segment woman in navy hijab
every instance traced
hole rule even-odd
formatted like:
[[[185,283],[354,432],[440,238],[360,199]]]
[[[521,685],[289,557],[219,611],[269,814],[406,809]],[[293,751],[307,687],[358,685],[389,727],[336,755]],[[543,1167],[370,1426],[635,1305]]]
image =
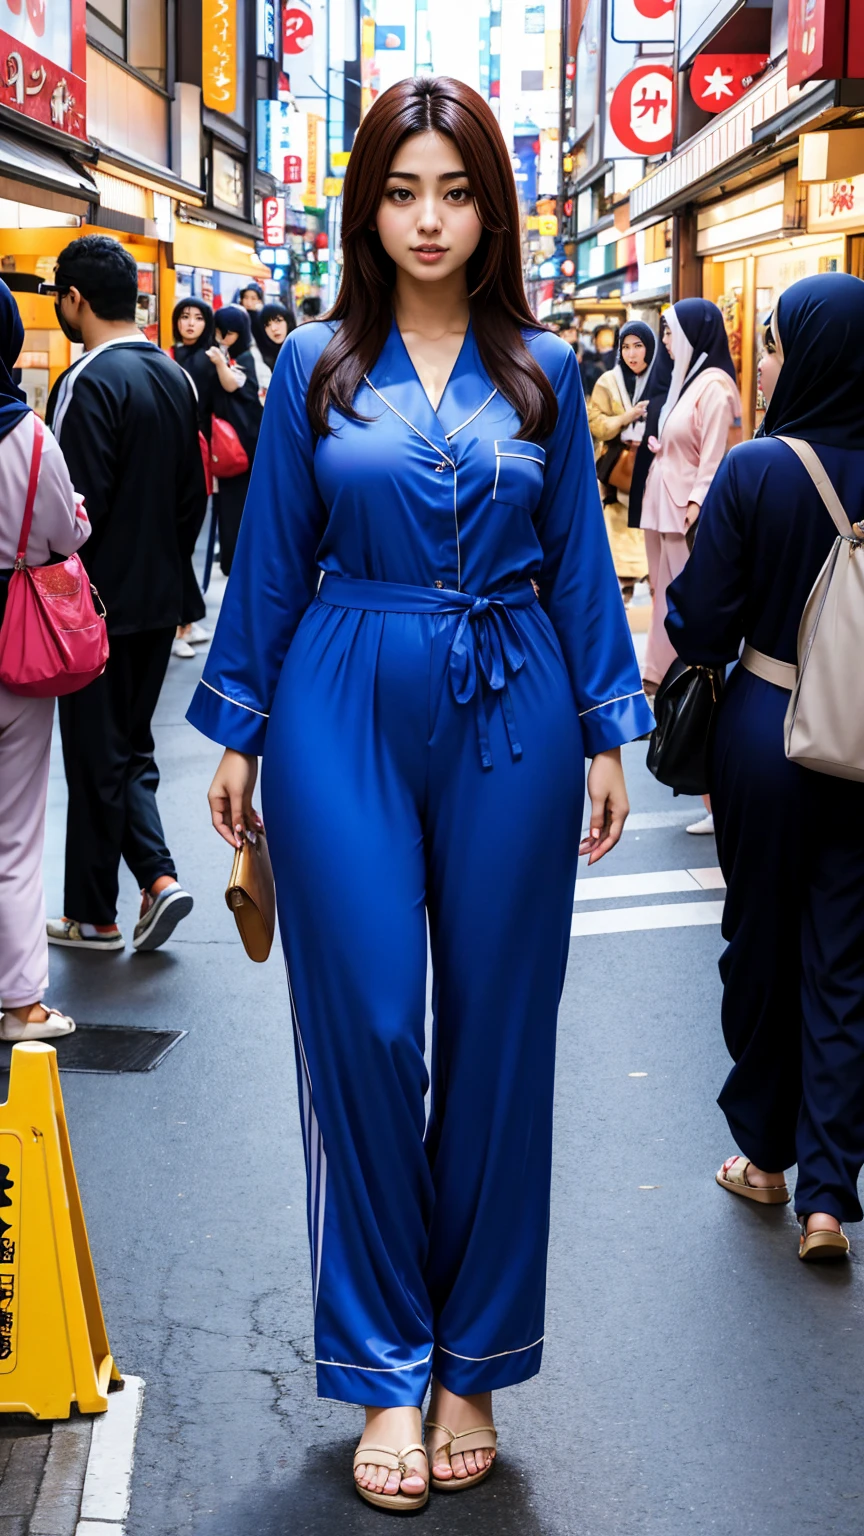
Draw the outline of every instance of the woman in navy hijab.
[[[863,1219],[856,1186],[864,1152],[864,784],[826,776],[786,760],[782,729],[797,657],[797,631],[806,600],[836,537],[834,525],[804,467],[780,435],[812,444],[853,523],[864,517],[864,284],[850,275],[828,274],[796,282],[780,299],[772,326],[782,365],[765,422],[765,437],[737,447],[722,465],[703,504],[699,534],[688,566],[670,588],[667,630],[677,652],[689,663],[723,666],[737,659],[743,641],[761,655],[761,675],[753,674],[749,651],[732,673],[718,716],[711,766],[711,789],[721,866],[728,886],[724,923],[722,1028],[734,1065],[718,1099],[741,1153],[725,1161],[716,1180],[729,1191],[768,1205],[789,1200],[783,1171],[798,1163],[795,1209],[801,1223],[800,1258],[843,1258],[849,1246],[840,1223]],[[860,666],[860,657],[837,657],[837,665]]]

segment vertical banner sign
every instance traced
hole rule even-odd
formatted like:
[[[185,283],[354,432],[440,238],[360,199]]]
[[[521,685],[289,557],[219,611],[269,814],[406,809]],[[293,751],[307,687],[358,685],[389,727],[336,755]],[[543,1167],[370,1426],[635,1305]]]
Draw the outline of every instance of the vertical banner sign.
[[[279,247],[285,245],[285,207],[283,198],[279,196],[270,196],[263,199],[262,209],[263,239],[266,246]]]
[[[86,0],[27,0],[6,0],[6,5],[0,3],[0,105],[46,125],[86,141]]]
[[[612,6],[611,34],[614,41],[628,43],[672,43],[674,39],[674,20],[675,0],[611,0]]]
[[[787,77],[790,85],[800,85],[814,79],[839,79],[844,77],[845,29],[846,25],[847,0],[789,0]],[[849,0],[849,7],[853,14],[861,5],[861,0]]]
[[[202,0],[202,95],[204,106],[211,110],[228,114],[233,113],[236,107],[237,67],[237,0]]]
[[[275,0],[257,0],[256,48],[258,57],[276,58],[276,11]]]

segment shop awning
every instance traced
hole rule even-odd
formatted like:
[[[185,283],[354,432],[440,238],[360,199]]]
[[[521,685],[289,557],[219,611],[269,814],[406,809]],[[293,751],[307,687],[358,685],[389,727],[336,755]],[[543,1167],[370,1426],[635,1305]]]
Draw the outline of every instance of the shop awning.
[[[53,149],[4,129],[0,129],[0,198],[48,208],[58,212],[86,215],[89,204],[99,202],[99,189],[89,174],[72,159]]]
[[[176,218],[174,231],[173,256],[175,265],[201,268],[260,279],[269,275],[269,270],[258,258],[253,241],[236,234],[217,229],[209,229]]]

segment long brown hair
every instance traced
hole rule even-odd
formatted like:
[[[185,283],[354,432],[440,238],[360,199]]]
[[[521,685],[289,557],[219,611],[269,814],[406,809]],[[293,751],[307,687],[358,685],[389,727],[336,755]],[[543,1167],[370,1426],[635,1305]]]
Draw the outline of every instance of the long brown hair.
[[[483,98],[466,84],[449,77],[404,79],[380,96],[359,128],[345,177],[342,219],[343,272],[337,300],[326,318],[342,322],[315,366],[310,380],[307,409],[314,432],[328,434],[328,407],[360,420],[352,402],[359,383],[380,355],[392,324],[392,296],[397,268],[383,248],[374,223],[395,154],[405,137],[432,130],[452,139],[461,155],[484,230],[466,268],[472,320],[480,356],[490,379],[521,417],[520,438],[546,437],[557,420],[557,401],[549,380],[524,343],[522,328],[541,329],[529,308],[522,281],[518,202],[510,158],[496,118]]]

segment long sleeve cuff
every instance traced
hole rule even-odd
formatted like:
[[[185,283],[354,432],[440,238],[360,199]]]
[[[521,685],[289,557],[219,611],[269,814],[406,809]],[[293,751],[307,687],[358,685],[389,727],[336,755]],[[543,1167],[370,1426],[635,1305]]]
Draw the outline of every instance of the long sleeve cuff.
[[[187,720],[202,733],[222,746],[250,756],[262,756],[269,715],[230,698],[210,684],[202,680],[197,687],[186,716]]]
[[[586,756],[592,757],[601,752],[616,748],[652,732],[656,723],[643,691],[635,693],[610,700],[579,713]]]

